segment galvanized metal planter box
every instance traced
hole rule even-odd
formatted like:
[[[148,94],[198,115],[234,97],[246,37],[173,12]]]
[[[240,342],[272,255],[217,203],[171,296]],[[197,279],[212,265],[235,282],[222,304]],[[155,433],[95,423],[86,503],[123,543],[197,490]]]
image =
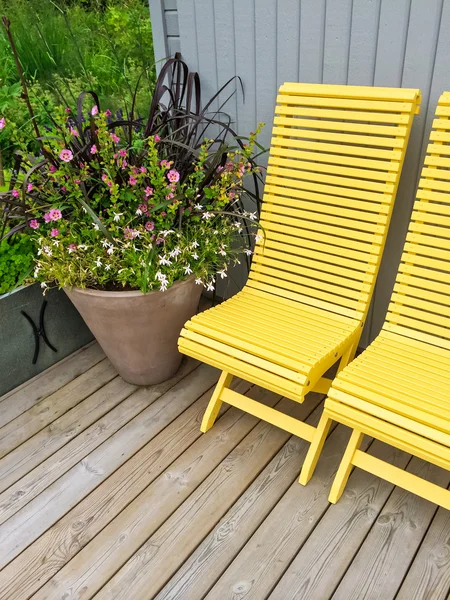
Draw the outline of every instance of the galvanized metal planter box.
[[[50,289],[44,297],[38,284],[20,288],[14,292],[0,296],[0,396],[49,367],[92,340],[93,336],[76,309],[64,293],[57,289]],[[56,352],[46,345],[43,335],[44,331],[50,344],[56,348]],[[34,364],[36,345],[36,334],[39,340],[39,350]],[[44,300],[47,302],[43,315],[42,323],[39,322]]]

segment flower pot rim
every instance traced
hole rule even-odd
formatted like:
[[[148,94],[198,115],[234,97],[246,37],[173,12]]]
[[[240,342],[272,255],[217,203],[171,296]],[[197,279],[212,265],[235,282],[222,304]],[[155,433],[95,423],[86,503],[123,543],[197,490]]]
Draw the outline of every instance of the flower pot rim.
[[[114,291],[100,290],[92,288],[80,288],[75,286],[70,288],[65,286],[63,289],[68,292],[74,292],[94,296],[115,297],[113,298],[122,297],[132,297],[147,296],[151,294],[167,294],[170,290],[183,284],[185,284],[194,280],[195,276],[192,275],[185,279],[178,280],[171,285],[166,292],[158,290],[150,290],[149,292],[145,293],[139,290],[128,290]]]

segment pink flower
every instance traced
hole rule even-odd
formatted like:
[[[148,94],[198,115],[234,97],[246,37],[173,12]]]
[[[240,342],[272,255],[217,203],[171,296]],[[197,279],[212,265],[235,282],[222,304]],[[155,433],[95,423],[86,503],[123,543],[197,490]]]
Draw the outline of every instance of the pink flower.
[[[137,181],[135,177],[131,176],[129,178],[129,184],[133,186],[136,185]]]
[[[107,174],[103,173],[101,178],[103,182],[105,182],[109,179],[108,178]]]
[[[112,112],[108,109],[106,109],[105,114],[105,116],[111,116],[112,114]]]
[[[144,226],[147,231],[153,231],[154,229],[154,222],[150,221],[147,221]]]
[[[147,204],[139,204],[138,206],[138,210],[139,210],[144,214],[148,212],[148,208]]]
[[[129,239],[131,240],[135,238],[137,236],[138,232],[128,227],[127,226],[124,230],[124,235],[125,239]]]
[[[33,189],[33,185],[32,183],[28,183],[27,188],[27,192],[30,193]]]
[[[71,111],[72,110],[68,107],[66,107],[65,111],[66,113],[70,113]]]
[[[123,158],[125,158],[127,155],[127,151],[125,149],[121,149],[120,151],[119,149],[119,155]]]
[[[61,211],[58,209],[51,209],[48,214],[50,218],[50,220],[57,221],[60,219],[61,219],[62,215]]]
[[[162,211],[161,214],[161,216],[165,217],[167,215],[166,211]]]
[[[91,146],[90,153],[92,154],[96,154],[97,152],[97,148],[95,144]]]
[[[13,189],[12,192],[12,196],[18,198],[20,194],[18,190],[17,189]]]
[[[160,141],[160,139],[161,139],[159,135],[156,134],[154,137],[154,140],[156,143]]]
[[[45,213],[44,216],[44,221],[47,223],[49,223],[51,220],[50,214],[49,213]]]
[[[50,233],[51,237],[57,237],[59,234],[60,233],[58,229],[54,228],[53,228]]]
[[[128,164],[126,160],[127,159],[123,159],[122,164],[122,169],[125,169],[126,168]]]
[[[141,173],[146,173],[147,171],[146,167],[142,166],[141,166],[139,170],[140,170]]]
[[[152,188],[148,186],[147,186],[145,190],[145,195],[148,197],[152,195],[153,195],[153,188]]]
[[[61,188],[61,192],[64,193],[68,190],[67,189],[66,186],[62,186]]]
[[[98,114],[98,106],[96,105],[94,105],[91,112],[91,115],[94,116]]]
[[[73,252],[77,250],[77,248],[76,244],[72,243],[70,245],[69,243],[68,249],[69,253]]]
[[[110,136],[112,140],[114,143],[118,143],[120,142],[120,138],[114,133],[110,133]]]
[[[73,155],[70,149],[64,149],[61,151],[59,156],[61,160],[65,162],[69,162],[73,159]]]
[[[160,166],[164,168],[169,168],[169,162],[165,159],[164,159],[160,161]]]
[[[75,179],[74,182],[76,184],[81,184],[81,180],[79,179]]]
[[[171,183],[176,183],[178,182],[180,178],[180,174],[175,169],[171,169],[167,174],[167,177]]]
[[[49,170],[52,173],[56,172],[57,169],[56,168],[54,165],[50,165]]]
[[[168,200],[172,200],[170,199],[174,198],[174,195],[171,191],[169,194],[167,194],[165,198]]]
[[[76,137],[80,136],[79,135],[79,132],[73,127],[71,127],[70,130],[71,135],[75,136]]]
[[[39,222],[35,219],[34,219],[30,221],[29,226],[33,229],[38,229],[39,227]]]
[[[6,125],[6,122],[5,117],[2,117],[0,120],[0,130],[4,129]]]

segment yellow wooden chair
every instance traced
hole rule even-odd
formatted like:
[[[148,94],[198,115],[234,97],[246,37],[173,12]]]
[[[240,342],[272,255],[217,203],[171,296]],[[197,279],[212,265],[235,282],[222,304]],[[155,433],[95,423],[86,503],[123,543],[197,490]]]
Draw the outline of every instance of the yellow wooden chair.
[[[288,83],[281,86],[277,101],[261,221],[263,240],[257,245],[248,281],[243,290],[231,299],[192,318],[185,326],[179,339],[179,351],[217,367],[223,371],[204,416],[201,429],[205,433],[214,423],[223,401],[309,441],[313,438],[315,428],[233,391],[229,386],[234,375],[299,402],[311,391],[327,393],[331,381],[322,376],[338,359],[342,369],[354,356],[365,320],[380,262],[414,114],[418,112],[420,94],[419,90]]]
[[[446,469],[450,470],[450,178],[450,92],[445,92],[439,101],[404,250],[385,324],[376,340],[334,380],[325,403],[325,409],[302,470],[300,482],[305,484],[311,476],[332,420],[348,425],[353,431],[330,494],[330,502],[336,502],[341,495],[353,466],[359,467],[433,502],[450,509],[450,492],[436,485],[359,450],[364,433]]]

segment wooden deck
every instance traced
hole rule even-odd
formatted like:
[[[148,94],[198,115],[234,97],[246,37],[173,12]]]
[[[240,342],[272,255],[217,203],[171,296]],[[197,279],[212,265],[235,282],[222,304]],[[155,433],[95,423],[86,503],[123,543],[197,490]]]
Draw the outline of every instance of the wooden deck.
[[[307,444],[234,408],[225,409],[213,429],[204,436],[199,431],[200,421],[218,374],[213,368],[187,360],[173,380],[152,388],[138,388],[121,381],[97,344],[92,344],[0,399],[0,575],[1,600],[50,599],[136,599],[283,600],[295,599],[376,600],[447,600],[450,586],[450,513],[359,470],[353,472],[342,501],[332,507],[327,501],[328,491],[349,432],[339,425],[331,433],[314,477],[306,488],[296,482]],[[238,390],[315,424],[318,419],[322,397],[316,396],[301,406],[263,390],[237,381]],[[445,486],[450,483],[450,474],[376,442],[369,451]]]

